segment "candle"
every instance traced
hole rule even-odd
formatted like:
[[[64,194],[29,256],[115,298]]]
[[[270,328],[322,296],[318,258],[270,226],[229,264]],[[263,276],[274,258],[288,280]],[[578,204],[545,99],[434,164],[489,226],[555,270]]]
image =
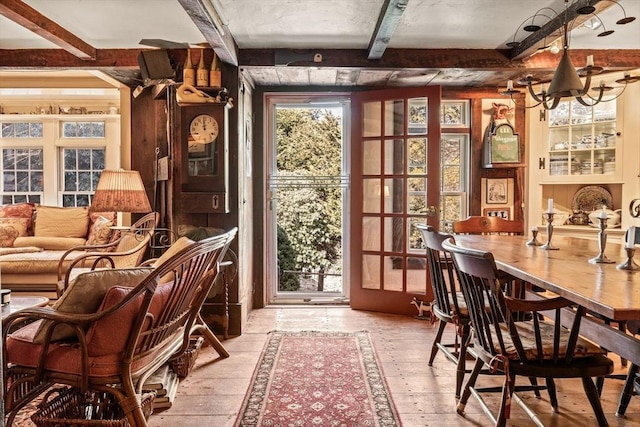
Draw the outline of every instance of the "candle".
[[[600,213],[599,216],[600,219],[607,219],[608,217],[608,215],[604,208],[603,208]]]
[[[594,66],[593,55],[588,55],[587,57],[587,61],[586,66],[588,67],[592,67]]]
[[[532,232],[536,232],[538,231],[538,227],[537,226],[533,226],[531,229]]]
[[[549,213],[553,213],[554,206],[554,202],[552,198],[549,198],[548,201],[548,208],[547,212]]]
[[[513,90],[513,80],[508,80],[507,83],[507,91],[509,91]]]
[[[635,230],[635,226],[631,226],[627,231],[626,239],[626,243],[625,247],[629,249],[633,249],[635,246],[635,236],[636,232]]]

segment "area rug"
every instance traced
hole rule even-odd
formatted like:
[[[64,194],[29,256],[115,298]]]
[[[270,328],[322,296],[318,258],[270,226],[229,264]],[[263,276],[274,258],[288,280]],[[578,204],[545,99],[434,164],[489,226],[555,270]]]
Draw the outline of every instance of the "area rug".
[[[401,425],[383,377],[368,332],[287,332],[273,331],[270,336],[257,365],[251,384],[236,423],[235,427],[260,426],[281,427],[290,426],[381,427]]]

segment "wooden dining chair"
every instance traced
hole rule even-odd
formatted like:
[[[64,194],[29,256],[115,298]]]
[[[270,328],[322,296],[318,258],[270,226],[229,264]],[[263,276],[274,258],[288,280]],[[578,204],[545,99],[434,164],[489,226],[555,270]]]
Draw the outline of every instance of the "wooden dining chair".
[[[428,271],[434,296],[434,300],[431,307],[433,315],[438,319],[438,329],[433,342],[428,365],[432,366],[435,356],[439,350],[451,361],[457,364],[455,396],[459,398],[464,378],[468,340],[470,330],[468,312],[463,297],[458,288],[456,274],[451,256],[442,246],[442,242],[453,236],[439,232],[434,228],[425,224],[416,224],[417,228],[421,231],[426,249]],[[454,325],[456,329],[456,338],[454,343],[441,343],[442,337],[447,325]]]
[[[492,253],[458,246],[452,238],[443,242],[443,248],[450,252],[457,270],[463,295],[469,312],[476,363],[464,388],[457,410],[462,415],[468,400],[472,393],[496,426],[505,426],[510,413],[510,406],[512,399],[522,406],[533,418],[533,413],[513,392],[546,388],[554,411],[558,408],[554,378],[581,378],[585,392],[600,426],[608,425],[602,409],[597,389],[592,379],[610,374],[613,370],[613,363],[598,346],[583,338],[578,334],[581,318],[584,314],[584,308],[579,307],[570,330],[561,326],[562,308],[573,305],[569,300],[559,297],[542,300],[526,300],[510,297],[502,291],[497,268]],[[484,366],[495,372],[504,375],[504,382],[501,390],[476,388],[477,377]],[[502,396],[497,416],[492,413],[481,395],[483,391],[502,391]],[[545,378],[546,387],[535,385],[516,385],[517,376]],[[529,320],[516,321],[514,313],[530,312]],[[539,312],[551,312],[555,314],[555,322],[541,316]]]
[[[631,397],[636,394],[640,394],[640,370],[640,366],[631,362],[626,378],[624,376],[625,383],[620,397],[616,415],[620,417],[623,417],[630,402]],[[631,320],[627,322],[627,327],[628,331],[635,335],[640,334],[640,320]]]
[[[456,234],[497,234],[520,235],[524,234],[524,225],[522,221],[508,220],[498,217],[474,216],[470,216],[465,219],[453,222],[453,232]]]

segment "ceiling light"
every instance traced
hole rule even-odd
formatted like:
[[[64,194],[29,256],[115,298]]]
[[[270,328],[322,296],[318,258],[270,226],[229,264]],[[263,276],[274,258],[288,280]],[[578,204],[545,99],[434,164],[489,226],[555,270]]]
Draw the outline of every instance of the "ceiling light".
[[[573,27],[575,18],[569,20],[569,8],[579,0],[564,0],[565,9],[562,15],[548,8],[541,9],[532,17],[527,19],[517,29],[512,42],[506,44],[511,47],[517,46],[521,43],[516,41],[516,37],[519,30],[531,27],[536,16],[546,16],[540,12],[551,10],[555,16],[551,17],[549,21],[553,19],[562,19],[561,38],[563,45],[563,55],[549,84],[548,91],[543,88],[537,94],[532,85],[540,83],[531,76],[518,80],[518,84],[525,85],[536,104],[531,106],[519,105],[529,109],[541,105],[546,109],[555,109],[562,98],[572,97],[585,106],[592,106],[602,101],[604,93],[614,88],[602,84],[591,89],[591,77],[602,72],[604,68],[594,65],[592,54],[587,57],[586,66],[579,69],[575,68],[569,56],[569,32]],[[598,38],[612,34],[613,30],[607,31],[603,23],[597,15],[593,14],[595,8],[591,11],[592,6],[588,5],[580,7],[575,11],[579,15],[591,14],[595,15],[583,26],[595,29],[602,25],[604,31],[598,34]],[[624,84],[621,91],[609,101],[618,97],[625,89],[627,84],[639,81],[640,77],[626,76],[615,83]],[[513,88],[513,80],[508,80],[506,91],[502,91],[501,95],[510,96],[513,102],[518,105],[512,96],[521,92]],[[620,24],[625,24],[633,21],[635,17],[627,17],[623,7],[624,17],[616,22]],[[590,89],[596,91],[595,97],[589,94]],[[622,8],[616,0],[606,0],[615,3]],[[581,76],[585,78],[584,86],[581,80]],[[526,25],[530,18],[531,24]],[[555,46],[558,52],[559,47]]]

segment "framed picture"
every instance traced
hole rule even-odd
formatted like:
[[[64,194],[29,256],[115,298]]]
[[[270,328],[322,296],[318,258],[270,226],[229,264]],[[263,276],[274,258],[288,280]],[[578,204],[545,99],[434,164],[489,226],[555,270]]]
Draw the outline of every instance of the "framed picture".
[[[487,208],[483,209],[483,216],[490,217],[499,217],[508,220],[512,219],[511,218],[511,209],[509,208]]]
[[[486,178],[486,193],[485,191],[486,198],[486,204],[508,204],[508,178]]]

